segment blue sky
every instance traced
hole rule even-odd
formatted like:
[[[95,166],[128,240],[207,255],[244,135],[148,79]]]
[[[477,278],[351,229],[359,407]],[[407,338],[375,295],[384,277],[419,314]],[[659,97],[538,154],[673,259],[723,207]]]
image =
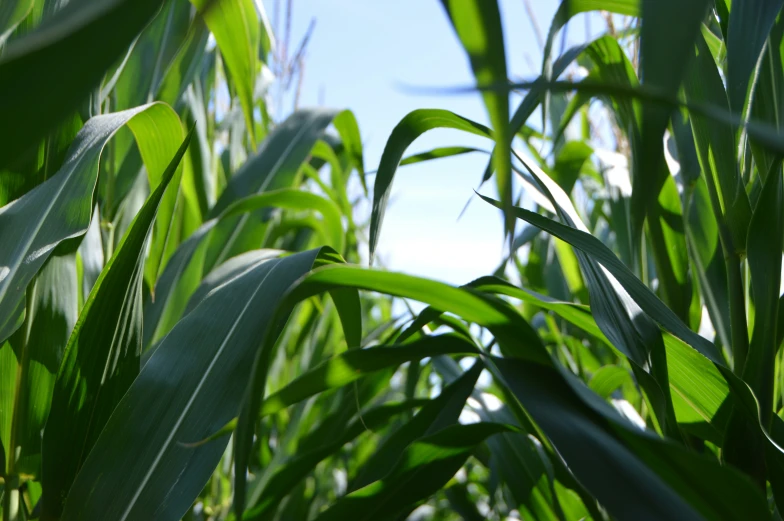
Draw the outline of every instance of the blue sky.
[[[438,0],[293,0],[292,42],[298,42],[314,17],[317,23],[308,47],[300,106],[324,105],[336,108],[351,108],[357,117],[365,144],[366,169],[375,170],[387,139],[395,125],[409,112],[418,108],[443,108],[487,124],[486,114],[479,95],[442,96],[415,94],[403,86],[466,86],[473,82],[467,59]],[[473,154],[403,167],[398,171],[380,239],[379,256],[387,268],[458,284],[492,272],[497,266],[503,250],[502,222],[499,215],[485,203],[475,199],[459,221],[458,216],[477,185],[487,162],[485,155]],[[501,0],[510,77],[531,79],[541,67],[540,49],[522,0]],[[438,146],[466,145],[489,149],[487,141],[450,130],[434,130],[424,135],[411,146],[410,154]],[[531,0],[531,5],[545,35],[558,4],[556,0]],[[584,41],[586,29],[584,19],[577,18],[568,30],[568,41]],[[269,18],[273,17],[273,0],[264,0]]]

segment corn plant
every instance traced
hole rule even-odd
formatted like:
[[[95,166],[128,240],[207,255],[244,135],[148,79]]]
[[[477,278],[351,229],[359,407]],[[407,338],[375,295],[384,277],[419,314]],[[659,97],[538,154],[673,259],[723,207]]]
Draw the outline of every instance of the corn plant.
[[[781,519],[778,503],[784,500],[784,437],[779,318],[784,221],[781,158],[782,26],[780,1],[563,0],[544,44],[541,75],[529,82],[510,83],[499,7],[493,0],[441,0],[477,84],[443,93],[482,96],[490,127],[441,108],[417,110],[403,117],[388,139],[369,192],[360,131],[352,112],[305,108],[284,116],[268,109],[269,63],[276,43],[260,5],[249,0],[70,0],[10,0],[0,5],[0,445],[3,520],[331,520],[336,519],[717,520]],[[509,244],[496,272],[458,286],[360,265],[374,259],[393,179],[407,164],[484,151],[489,165],[477,178],[495,183],[494,194],[475,197],[500,209]],[[555,54],[557,38],[574,16],[599,10],[609,13],[605,35]],[[421,134],[446,127],[487,138],[485,150],[456,146],[417,153],[406,152]],[[366,197],[371,206],[369,220],[360,211]]]

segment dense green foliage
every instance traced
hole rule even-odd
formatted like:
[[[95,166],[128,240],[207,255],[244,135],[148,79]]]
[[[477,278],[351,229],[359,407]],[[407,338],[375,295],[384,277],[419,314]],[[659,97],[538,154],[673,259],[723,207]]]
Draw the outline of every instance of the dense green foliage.
[[[284,69],[264,13],[254,0],[3,0],[0,9],[0,464],[2,521],[41,520],[481,520],[778,520],[784,500],[784,306],[780,305],[784,228],[782,172],[784,101],[782,0],[563,0],[546,37],[541,75],[530,83],[509,83],[500,11],[495,0],[441,0],[477,82],[461,94],[482,96],[490,127],[442,109],[420,109],[403,117],[388,139],[374,178],[365,169],[360,131],[352,112],[326,109],[272,110],[267,71]],[[489,157],[481,182],[495,178],[495,196],[479,195],[472,204],[492,204],[503,214],[509,247],[496,272],[458,287],[371,267],[388,198],[399,166],[482,151]],[[598,10],[606,14],[606,35],[557,54],[553,48],[571,18]],[[486,150],[456,145],[412,155],[407,150],[425,131],[451,129],[487,138]]]

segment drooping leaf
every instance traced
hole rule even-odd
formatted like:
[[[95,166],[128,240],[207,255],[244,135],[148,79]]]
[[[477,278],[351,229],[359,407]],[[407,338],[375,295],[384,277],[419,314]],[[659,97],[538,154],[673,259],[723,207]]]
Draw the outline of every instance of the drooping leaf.
[[[611,514],[621,519],[745,519],[750,516],[766,520],[769,516],[763,495],[743,476],[711,459],[656,436],[631,424],[604,402],[594,402],[584,385],[562,371],[518,360],[497,358],[492,361],[507,385],[523,406],[548,435],[575,475]]]
[[[556,37],[563,27],[576,15],[593,11],[607,11],[615,14],[631,16],[638,16],[640,12],[640,0],[562,0],[556,12],[550,25],[544,46],[542,64],[542,79],[547,82],[556,79],[563,71],[558,69],[558,63],[553,63],[553,47]],[[549,91],[544,91],[542,95],[544,108],[541,121],[545,122],[549,110],[550,96]]]
[[[663,338],[666,351],[670,385],[674,400],[676,416],[679,423],[691,431],[699,430],[701,436],[707,434],[711,440],[721,440],[729,416],[728,385],[723,376],[710,361],[682,341],[666,333]],[[595,320],[586,306],[560,301],[524,288],[520,288],[494,277],[481,277],[467,285],[483,292],[505,295],[553,312],[564,319],[615,349],[596,324]],[[627,379],[632,378],[626,370]],[[703,423],[708,423],[707,429]]]
[[[480,323],[494,332],[501,345],[508,346],[521,356],[542,360],[548,356],[533,329],[523,318],[501,301],[439,283],[393,273],[377,272],[344,265],[335,271],[336,263],[316,269],[298,282],[277,312],[285,316],[300,301],[322,292],[338,289],[366,289],[417,298],[446,311],[462,310],[464,318]],[[249,398],[245,404],[239,418],[235,446],[235,454],[239,453],[245,457],[249,449],[266,382],[275,335],[267,338],[254,364],[253,375],[248,394]],[[244,483],[235,477],[235,506],[244,504]],[[530,341],[522,350],[515,342],[519,340],[522,331]],[[234,468],[245,469],[245,462],[237,457]],[[239,469],[234,476],[243,472]]]
[[[644,285],[600,240],[585,232],[559,223],[541,215],[516,207],[515,212],[518,217],[567,242],[573,246],[587,253],[596,260],[620,282],[639,307],[666,329],[687,343],[702,354],[713,361],[721,360],[714,345],[691,330]],[[498,205],[493,200],[480,195],[483,199],[491,204]]]
[[[454,335],[444,335],[442,336],[427,337],[399,346],[389,346],[350,350],[323,362],[298,378],[282,389],[267,397],[262,404],[260,415],[265,416],[319,393],[345,385],[360,378],[368,373],[400,365],[405,362],[418,361],[425,358],[447,354],[476,354],[476,348],[460,336]]]
[[[438,128],[450,128],[485,137],[491,138],[492,134],[490,130],[482,125],[445,110],[435,109],[419,109],[410,113],[399,122],[388,139],[380,161],[374,184],[373,206],[371,216],[369,247],[371,263],[376,249],[383,219],[396,170],[407,148],[423,133]]]
[[[199,266],[194,266],[191,262],[204,240],[217,225],[225,220],[231,220],[250,212],[262,209],[277,208],[297,210],[317,210],[322,214],[324,226],[324,242],[338,249],[343,250],[345,240],[339,210],[334,203],[318,195],[293,189],[279,189],[239,199],[230,205],[218,216],[204,223],[185,241],[180,245],[171,258],[171,265],[167,265],[162,274],[154,297],[145,303],[145,336],[144,345],[148,346],[166,334],[183,313],[191,294],[201,280],[203,258],[198,256]]]
[[[584,275],[591,298],[592,311],[599,326],[614,346],[623,352],[630,360],[635,374],[649,401],[660,429],[667,435],[675,437],[679,436],[670,390],[665,350],[659,328],[622,289],[618,288],[618,282],[612,275],[605,272],[595,260],[581,251],[576,251],[577,259]],[[587,229],[567,195],[562,188],[528,160],[518,155],[562,220],[574,229],[587,233]]]
[[[16,311],[23,299],[25,288],[58,244],[66,239],[81,236],[88,228],[93,208],[93,194],[97,179],[99,158],[105,144],[120,127],[127,124],[136,137],[139,148],[145,151],[143,157],[149,158],[150,166],[158,166],[162,172],[164,158],[173,156],[176,149],[167,148],[171,141],[160,142],[157,137],[156,126],[178,116],[167,106],[162,104],[152,104],[120,112],[92,118],[77,135],[63,166],[56,175],[23,196],[0,209],[0,242],[14,246],[0,251],[0,339],[6,338],[14,331],[18,315]]]

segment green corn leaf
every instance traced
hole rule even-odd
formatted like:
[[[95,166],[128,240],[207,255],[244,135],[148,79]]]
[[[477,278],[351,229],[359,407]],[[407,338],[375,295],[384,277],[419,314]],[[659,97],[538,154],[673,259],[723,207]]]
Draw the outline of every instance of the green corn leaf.
[[[187,302],[200,281],[204,259],[197,255],[198,267],[190,263],[206,237],[218,224],[257,210],[268,208],[277,208],[297,210],[317,210],[323,215],[325,227],[325,242],[340,251],[344,248],[345,240],[342,228],[340,211],[334,203],[315,194],[293,189],[280,189],[246,197],[236,201],[229,206],[219,215],[203,224],[177,248],[160,277],[154,297],[146,300],[144,308],[145,334],[144,346],[146,347],[163,337],[183,314]]]
[[[732,127],[726,123],[710,121],[703,116],[692,112],[690,120],[700,164],[705,177],[714,210],[724,217],[730,236],[722,241],[731,240],[731,244],[725,246],[742,253],[746,245],[746,236],[751,214],[751,208],[741,180],[735,155],[735,139]],[[720,76],[702,38],[697,38],[697,54],[693,56],[684,84],[687,101],[709,103],[719,107],[728,108],[728,102]]]
[[[551,23],[545,43],[544,56],[544,67],[545,71],[552,66],[552,47],[559,31],[567,24],[570,19],[579,14],[594,11],[607,11],[615,14],[631,16],[638,16],[640,12],[640,0],[563,0],[560,4]],[[556,78],[558,75],[549,76],[545,74],[543,75],[548,78]]]
[[[487,440],[487,446],[491,453],[490,468],[496,466],[507,485],[518,506],[526,506],[535,511],[541,519],[572,519],[564,515],[562,506],[551,488],[555,482],[555,471],[543,449],[536,440],[522,429],[507,406],[496,409],[488,407],[486,397],[476,389],[472,394],[473,401],[480,406],[470,408],[478,414],[480,421],[516,426],[517,432],[502,433]],[[433,360],[433,365],[446,382],[453,382],[463,372],[457,362],[447,357],[439,357]]]
[[[368,193],[364,161],[362,142],[358,124],[352,111],[343,111],[334,118],[333,124],[340,136],[344,148],[353,165],[357,170],[365,194]]]
[[[14,30],[18,24],[24,20],[34,7],[35,0],[9,0],[0,7],[0,46],[4,45],[5,41]]]
[[[659,196],[649,204],[647,211],[648,238],[652,247],[663,299],[683,320],[688,316],[692,292],[688,277],[688,260],[682,221],[680,198],[673,181],[667,174],[663,157],[659,157],[657,174],[663,177],[658,183]],[[603,36],[586,47],[585,54],[593,62],[593,67],[584,82],[610,83],[635,88],[638,84],[635,71],[618,42],[612,36]],[[634,159],[645,153],[642,138],[642,115],[639,104],[626,97],[611,97],[607,102],[614,114],[619,128],[624,130],[631,146]],[[641,210],[645,203],[639,201],[638,194],[651,190],[648,184],[651,173],[635,167],[632,180],[633,184],[631,211],[632,224],[642,224]],[[577,93],[570,102],[556,135],[561,136],[567,125],[582,106],[590,100],[590,95]],[[641,229],[632,229],[632,240],[638,242]]]
[[[751,119],[745,120],[736,114],[731,113],[726,107],[726,101],[723,105],[709,102],[695,101],[682,101],[675,97],[663,95],[659,92],[643,86],[637,88],[600,82],[583,82],[561,81],[545,82],[540,78],[535,81],[515,83],[507,86],[480,86],[478,90],[537,89],[560,93],[573,91],[598,96],[626,97],[656,104],[666,105],[674,109],[679,107],[686,108],[693,114],[709,120],[720,123],[722,127],[735,125],[743,128],[749,136],[758,141],[759,146],[771,151],[781,153],[784,149],[784,141],[779,131],[773,126],[764,122]],[[456,89],[456,92],[466,92],[476,90],[472,87]]]
[[[7,45],[0,60],[0,77],[15,79],[0,83],[0,111],[3,115],[3,121],[0,125],[0,139],[4,144],[0,153],[0,167],[8,165],[42,138],[84,101],[91,89],[95,88],[111,65],[126,52],[128,46],[161,6],[160,0],[100,0],[91,3],[80,2],[59,11],[49,20],[27,36]]]
[[[780,129],[784,114],[784,109],[781,105],[781,101],[784,97],[784,66],[781,53],[781,43],[784,36],[784,21],[779,17],[771,29],[763,51],[749,86],[749,101],[750,107],[746,109],[747,118],[766,122],[773,128]],[[759,174],[762,178],[769,172],[776,159],[776,155],[758,144],[756,138],[749,136],[749,145]],[[776,1],[768,3],[776,4]]]
[[[18,365],[18,361],[9,342],[5,341],[0,346],[0,392],[0,406],[2,409],[0,416],[2,423],[0,423],[0,461],[3,471],[7,475],[11,474],[10,473],[6,463],[11,460],[12,454],[4,447],[9,443],[11,430],[13,429],[12,413],[6,411],[13,411],[15,394],[16,376]]]
[[[276,471],[265,485],[261,493],[259,502],[244,513],[242,517],[243,521],[255,521],[265,519],[274,512],[282,500],[318,463],[336,452],[346,444],[358,437],[369,429],[374,430],[384,426],[394,417],[415,407],[424,405],[428,401],[420,400],[413,400],[404,402],[385,404],[360,413],[361,417],[351,423],[341,432],[340,439],[333,442],[328,440],[316,448],[297,454]]]
[[[184,310],[181,316],[185,316],[198,306],[212,291],[240,275],[253,265],[264,259],[272,259],[282,257],[286,252],[279,250],[253,250],[232,258],[217,267],[204,278],[190,297]]]
[[[679,425],[696,435],[721,444],[729,416],[730,405],[728,385],[722,373],[706,358],[682,341],[666,332],[663,339],[666,352],[670,387],[673,394],[675,412]],[[495,277],[482,277],[471,282],[467,286],[483,292],[508,296],[551,311],[616,350],[598,326],[588,307],[560,301],[525,288],[519,288]],[[438,312],[428,307],[416,320],[433,320]],[[405,331],[397,340],[401,341],[406,335]],[[409,330],[416,328],[416,321]]]
[[[659,280],[659,290],[663,300],[682,320],[688,323],[693,290],[689,270],[689,260],[686,242],[685,227],[680,195],[673,176],[666,175],[657,199],[649,210],[646,221],[648,238],[651,243],[657,276]]]
[[[275,128],[260,146],[256,154],[247,161],[239,171],[235,173],[209,214],[210,218],[218,216],[232,203],[243,197],[279,188],[289,188],[297,171],[325,129],[340,112],[322,109],[310,109],[296,112]]]
[[[81,309],[105,265],[103,242],[101,235],[100,224],[100,216],[97,206],[93,213],[90,224],[78,249],[78,259],[81,263],[81,285],[79,294],[79,302],[78,309]]]
[[[347,516],[358,521],[394,519],[434,493],[450,479],[470,455],[476,446],[495,434],[510,431],[508,427],[502,425],[489,423],[478,423],[470,425],[455,425],[412,444],[401,454],[400,461],[386,477],[352,493],[337,501],[328,509],[317,517],[316,521],[347,520]]]
[[[152,104],[121,112],[92,118],[79,133],[58,173],[30,192],[0,209],[0,242],[16,246],[0,251],[0,339],[7,338],[16,328],[18,315],[16,311],[22,302],[25,288],[58,244],[67,239],[80,236],[88,229],[93,207],[93,195],[97,178],[100,155],[106,143],[121,126],[126,125],[132,130],[139,146],[152,169],[157,167],[161,173],[177,148],[168,148],[174,141],[160,141],[156,130],[158,125],[165,126],[167,121],[178,116],[165,104]]]
[[[184,102],[183,97],[186,90],[196,76],[205,59],[205,48],[210,34],[202,17],[194,17],[182,44],[164,72],[155,97],[175,107]]]
[[[290,304],[290,292],[276,310],[266,335],[253,363],[245,398],[239,415],[237,431],[234,442],[234,467],[235,471],[234,488],[234,507],[236,515],[240,519],[246,500],[246,483],[245,474],[248,466],[251,444],[267,378],[267,372],[275,344],[285,322],[284,318],[292,312],[294,306]],[[359,347],[362,335],[362,318],[357,312],[361,310],[358,291],[350,288],[331,288],[330,293],[337,309],[346,342],[349,349]],[[318,268],[344,262],[339,255],[325,250],[321,257],[314,261],[313,267]]]
[[[570,194],[577,180],[584,165],[593,154],[593,150],[590,146],[583,142],[577,141],[570,141],[563,146],[556,157],[551,176],[555,182],[561,186],[567,194]]]
[[[176,240],[173,236],[173,220],[177,218],[175,212],[180,198],[183,169],[180,165],[176,171],[172,184],[174,188],[165,193],[158,210],[159,216],[155,221],[148,258],[145,264],[145,279],[150,287],[154,286],[161,268],[168,261],[167,251]],[[148,179],[150,187],[157,187],[161,181],[158,172],[163,172],[166,164],[161,162],[162,152],[171,149],[186,136],[179,119],[172,111],[167,119],[159,118],[153,134],[157,147],[154,152],[141,151],[143,160],[148,173]],[[152,116],[143,113],[136,117],[152,119]],[[149,124],[152,129],[152,120]]]
[[[613,275],[640,307],[663,327],[695,349],[697,359],[701,356],[705,357],[713,363],[729,385],[733,395],[734,403],[746,416],[746,422],[763,435],[770,472],[775,476],[774,489],[777,495],[784,493],[784,489],[776,488],[783,484],[784,452],[781,448],[780,439],[772,437],[772,433],[777,433],[776,421],[771,432],[760,422],[760,413],[758,403],[750,388],[725,365],[716,351],[715,346],[692,331],[655,297],[601,241],[586,233],[561,224],[535,213],[518,208],[514,211],[519,217],[568,242],[573,246],[589,254]],[[479,196],[499,208],[498,203],[486,197]]]
[[[485,519],[481,514],[471,498],[467,485],[459,483],[454,483],[444,490],[444,494],[447,498],[453,511],[461,516],[464,521],[482,521]]]
[[[414,417],[389,436],[378,448],[374,454],[368,459],[358,473],[354,481],[348,485],[348,489],[353,492],[379,480],[383,479],[396,465],[400,460],[402,452],[419,438],[438,431],[456,423],[467,400],[474,388],[479,375],[483,369],[483,364],[477,360],[469,371],[446,387],[438,397],[422,407]]]
[[[663,339],[667,355],[667,361],[670,385],[675,401],[676,416],[680,424],[690,430],[699,430],[701,434],[708,433],[712,440],[721,440],[728,416],[727,411],[729,388],[722,373],[705,357],[679,339],[665,332]],[[613,347],[596,324],[589,308],[567,302],[562,302],[523,288],[519,288],[493,277],[483,277],[472,282],[471,286],[479,290],[509,296],[551,311],[609,345]],[[709,424],[708,429],[704,428],[705,421]]]
[[[399,274],[368,270],[350,266],[339,266],[334,264],[318,268],[302,279],[290,293],[277,312],[285,317],[297,303],[314,295],[339,288],[363,289],[412,298],[425,302],[445,311],[455,312],[468,320],[479,323],[492,331],[502,346],[506,346],[520,356],[543,361],[549,359],[539,339],[529,324],[507,305],[498,300],[464,290],[453,288],[444,284]],[[276,334],[272,334],[266,340],[254,364],[253,376],[248,393],[249,398],[245,403],[239,419],[234,453],[247,457],[265,385]],[[235,478],[235,506],[244,504],[244,478]],[[234,476],[244,474],[245,462],[238,457],[235,467],[240,469]],[[529,341],[523,349],[518,344],[522,333]]]
[[[452,335],[444,335],[424,338],[401,346],[389,346],[350,350],[326,360],[298,378],[282,389],[267,397],[261,405],[260,416],[266,416],[322,392],[344,386],[362,377],[366,374],[413,361],[418,361],[428,357],[451,354],[477,354],[476,348],[460,336]]]
[[[780,0],[753,0],[742,2],[738,2],[733,5],[729,16],[727,40],[727,88],[730,108],[736,112],[746,112],[745,105],[753,72],[758,65],[764,46],[769,34],[784,3]]]
[[[345,245],[345,239],[341,221],[341,213],[337,205],[329,200],[312,193],[293,189],[279,189],[244,198],[234,203],[222,214],[221,218],[227,218],[265,207],[273,207],[302,210],[315,210],[322,214],[328,238],[327,245],[339,252],[343,252]]]
[[[604,272],[594,260],[580,251],[575,251],[591,297],[592,311],[599,326],[614,346],[621,350],[633,364],[634,372],[650,403],[661,430],[667,435],[679,437],[670,392],[665,350],[659,329],[656,325],[625,292],[617,290],[617,281],[610,275]],[[524,158],[518,156],[535,179],[543,193],[554,207],[560,217],[572,227],[587,232],[586,228],[565,192],[541,170]]]
[[[27,154],[23,160],[0,172],[0,205],[4,205],[11,201],[19,198],[54,175],[63,164],[69,149],[79,131],[83,126],[82,118],[77,114],[73,114],[68,118],[43,140],[39,142],[34,153]]]
[[[164,194],[173,178],[190,140],[190,133],[161,176],[161,182],[146,202],[96,283],[87,301],[69,341],[55,382],[51,409],[43,441],[43,480],[47,492],[43,508],[45,517],[59,518],[73,481],[88,456],[110,415],[139,372],[139,357],[141,353],[141,294],[144,259],[144,246]],[[105,324],[117,324],[109,329]]]
[[[464,320],[478,324],[492,331],[501,346],[507,346],[514,351],[516,356],[544,363],[549,359],[538,336],[528,323],[514,310],[498,299],[467,288],[456,288],[439,282],[398,273],[372,270],[349,265],[329,265],[316,270],[304,277],[288,296],[288,306],[314,295],[336,288],[354,288],[417,300],[444,312],[452,313],[459,316]],[[518,347],[519,338],[525,338],[526,347]]]
[[[425,152],[420,153],[405,157],[400,161],[399,166],[404,166],[430,160],[456,156],[474,152],[484,152],[483,150],[471,147],[463,147],[457,146],[455,147],[438,147]]]
[[[747,248],[754,303],[754,321],[748,357],[742,369],[743,380],[748,383],[758,402],[760,413],[760,423],[769,431],[771,426],[774,403],[775,354],[777,350],[777,324],[782,253],[784,246],[784,222],[780,210],[784,201],[784,190],[782,186],[781,161],[778,160],[768,175],[752,217],[749,231]],[[764,476],[764,442],[759,432],[749,426],[741,411],[736,411],[729,428],[724,448],[726,460],[746,470],[753,476]]]
[[[639,83],[634,69],[630,61],[616,39],[606,34],[585,46],[580,55],[589,59],[592,65],[589,70],[589,74],[583,81],[587,83],[596,82],[636,87]],[[618,127],[626,133],[633,148],[640,148],[640,109],[632,99],[611,97],[606,101],[612,109],[613,115],[617,121]],[[555,135],[556,140],[563,135],[567,126],[583,106],[590,101],[590,95],[578,92],[570,101],[562,117]]]
[[[259,340],[270,323],[276,302],[293,282],[310,270],[320,255],[319,249],[279,259],[262,258],[243,273],[213,291],[167,335],[155,351],[118,405],[92,450],[70,492],[62,519],[107,518],[120,520],[145,518],[178,519],[184,514],[201,490],[221,457],[228,439],[217,440],[196,448],[188,448],[181,444],[206,438],[224,426],[236,414],[245,389]],[[202,346],[196,352],[192,346]]]
[[[750,516],[761,519],[770,518],[764,497],[749,481],[733,470],[723,467],[714,459],[697,454],[634,426],[603,402],[595,402],[584,385],[563,371],[519,360],[492,358],[492,364],[515,396],[547,434],[574,474],[611,514],[621,519],[746,519]]]
[[[707,13],[710,0],[695,0],[685,3],[674,0],[642,0],[642,23],[640,41],[640,75],[644,86],[657,91],[666,96],[675,96],[683,80],[689,61],[690,53],[696,39],[702,40],[700,33],[701,24]],[[658,104],[643,103],[640,133],[642,141],[640,149],[635,151],[634,164],[635,189],[632,194],[632,223],[637,237],[642,228],[643,220],[655,205],[667,176],[663,154],[662,137],[670,117],[670,110]]]
[[[251,144],[255,146],[254,129],[254,91],[259,67],[258,52],[262,37],[261,33],[264,28],[259,19],[253,0],[191,0],[215,38],[225,64],[231,76],[231,80],[238,94],[245,119],[245,125]]]
[[[143,104],[157,93],[165,71],[174,58],[178,49],[185,39],[189,29],[192,7],[188,2],[182,1],[167,2],[153,20],[139,35],[128,55],[117,67],[116,77],[104,84],[102,90],[102,99],[110,95],[114,106],[119,110],[130,108]],[[124,160],[127,150],[118,150],[117,160]]]
[[[727,280],[726,271],[716,218],[712,211],[708,190],[705,180],[700,178],[696,180],[687,203],[686,235],[690,253],[692,271],[698,275],[700,289],[704,302],[721,344],[725,346],[731,346]]]
[[[545,103],[549,96],[549,91],[543,86],[547,81],[540,77],[534,84],[515,110],[509,123],[510,130],[513,134],[517,134],[524,126],[526,122],[531,116],[540,104]],[[568,49],[554,64],[549,65],[552,67],[552,77],[556,78],[562,74],[572,62],[580,56],[586,47],[585,44]],[[492,158],[485,171],[481,182],[483,183],[491,178],[494,168]]]
[[[616,14],[632,16],[638,16],[640,12],[640,0],[562,0],[550,25],[544,46],[542,64],[542,79],[547,82],[557,79],[563,71],[558,69],[558,63],[553,63],[553,47],[556,37],[561,29],[576,15],[596,11],[606,11]],[[542,122],[544,123],[549,112],[550,93],[546,90],[542,95],[544,99],[542,100],[543,106]]]
[[[489,138],[493,137],[489,128],[446,110],[434,109],[418,109],[405,116],[397,125],[388,139],[380,161],[374,184],[373,206],[371,216],[369,247],[371,263],[377,246],[382,222],[390,194],[394,177],[398,166],[406,150],[419,136],[428,131],[438,128],[450,128]]]
[[[202,279],[205,244],[203,240],[215,226],[218,220],[214,219],[205,223],[189,237],[179,245],[167,264],[156,283],[155,296],[146,295],[143,309],[144,316],[143,349],[147,349],[151,344],[160,340],[166,333],[172,329],[181,316],[191,295],[195,291]],[[196,254],[201,245],[201,255]]]
[[[503,32],[498,4],[495,0],[441,0],[446,11],[469,59],[477,84],[502,84],[507,82],[507,71]],[[509,117],[509,104],[508,93],[496,91],[484,91],[483,97],[492,127],[492,134],[496,144],[492,158],[495,168],[498,193],[506,211],[510,209],[513,201],[510,150],[513,134],[507,124]],[[505,232],[510,235],[510,241],[514,234],[515,219],[505,212]]]
[[[211,219],[218,216],[231,204],[243,197],[281,188],[291,188],[297,173],[323,132],[339,113],[335,111],[323,109],[309,109],[295,112],[273,130],[260,146],[256,154],[247,161],[238,172],[233,175],[215,205],[206,216]],[[237,244],[247,228],[252,235],[254,227],[250,216],[244,215],[226,221],[213,235],[205,266],[207,271],[232,256],[250,249]]]
[[[517,207],[514,212],[518,217],[540,228],[589,254],[613,275],[634,300],[639,307],[666,329],[683,340],[703,355],[715,362],[721,363],[715,346],[692,331],[643,284],[601,241],[586,232],[564,225],[540,215]],[[483,199],[499,208],[498,203],[489,198],[479,195]]]
[[[627,370],[621,367],[612,365],[603,367],[592,376],[589,385],[590,389],[606,399],[617,389],[629,380],[631,376]]]
[[[0,433],[4,446],[14,450],[7,455],[7,461],[13,465],[4,471],[10,476],[23,474],[40,478],[41,435],[48,416],[55,379],[70,334],[77,320],[78,306],[77,300],[78,294],[75,253],[50,258],[30,285],[27,307],[26,323],[9,340],[2,348],[6,350],[11,363],[1,369],[9,372],[7,376],[0,376],[4,380],[12,381],[15,386],[2,394],[0,409],[0,425],[7,425],[9,431]]]

